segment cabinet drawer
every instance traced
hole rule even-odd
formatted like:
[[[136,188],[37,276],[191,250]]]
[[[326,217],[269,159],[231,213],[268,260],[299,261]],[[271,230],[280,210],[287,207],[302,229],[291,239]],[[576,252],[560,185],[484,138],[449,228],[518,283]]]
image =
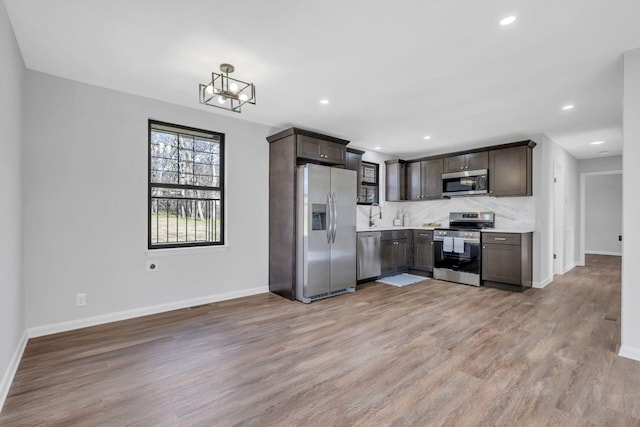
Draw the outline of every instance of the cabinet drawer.
[[[381,240],[392,240],[407,239],[407,231],[405,230],[392,230],[388,231],[382,231],[381,234]]]
[[[482,243],[493,244],[517,245],[521,245],[521,234],[515,233],[482,233]]]
[[[433,237],[433,231],[429,230],[415,230],[413,231],[414,235],[414,239],[432,239]]]

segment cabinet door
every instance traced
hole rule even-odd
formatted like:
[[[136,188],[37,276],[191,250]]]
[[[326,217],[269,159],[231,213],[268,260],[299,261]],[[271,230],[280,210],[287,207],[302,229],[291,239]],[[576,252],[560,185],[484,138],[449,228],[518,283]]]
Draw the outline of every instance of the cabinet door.
[[[398,201],[405,200],[405,163],[394,162],[396,163],[386,163],[386,178],[385,196],[387,201]]]
[[[297,157],[320,161],[325,159],[321,156],[322,152],[322,141],[318,139],[313,138],[303,135],[297,135]]]
[[[466,163],[465,155],[465,154],[447,157],[444,158],[444,173],[460,172],[465,169]]]
[[[408,271],[408,263],[407,250],[408,248],[406,239],[394,240],[394,245],[393,254],[395,271],[400,272]]]
[[[518,245],[492,244],[483,244],[482,249],[482,280],[486,280],[491,281],[515,285],[521,285],[521,247]]]
[[[423,200],[422,183],[422,173],[421,171],[423,162],[411,162],[406,164],[406,200]]]
[[[386,275],[391,273],[395,271],[394,258],[394,240],[381,240],[381,255],[381,275]]]
[[[528,153],[529,148],[525,146],[514,147],[489,151],[489,193],[494,196],[531,196],[531,168]]]
[[[417,270],[433,272],[433,236],[431,231],[414,231],[414,247],[413,268]]]
[[[423,199],[442,199],[442,183],[443,163],[443,159],[434,159],[420,162],[421,164],[421,173],[422,191]]]
[[[345,164],[346,148],[344,145],[332,142],[326,141],[321,141],[321,149],[324,161],[328,163],[337,164]]]
[[[358,175],[358,183],[362,182],[361,175],[361,156],[360,154],[347,151],[345,155],[345,168],[347,169],[356,171]]]
[[[489,161],[488,158],[489,156],[487,151],[484,152],[472,153],[466,155],[466,161],[465,170],[475,170],[488,169],[488,165]]]

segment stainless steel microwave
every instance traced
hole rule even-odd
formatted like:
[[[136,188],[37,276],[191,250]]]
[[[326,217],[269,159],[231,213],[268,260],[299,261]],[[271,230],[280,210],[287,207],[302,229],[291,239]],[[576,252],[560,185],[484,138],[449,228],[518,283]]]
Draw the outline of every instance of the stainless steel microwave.
[[[471,195],[482,195],[488,193],[488,170],[486,169],[479,170],[465,171],[443,174],[442,179],[443,196],[447,197]]]

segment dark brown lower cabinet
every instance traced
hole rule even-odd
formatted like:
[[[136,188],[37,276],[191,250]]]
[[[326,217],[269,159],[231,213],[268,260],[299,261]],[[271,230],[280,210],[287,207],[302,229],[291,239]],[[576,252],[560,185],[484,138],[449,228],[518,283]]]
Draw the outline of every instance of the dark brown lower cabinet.
[[[482,256],[481,271],[482,284],[486,286],[518,291],[522,291],[532,286],[532,233],[504,233],[482,232]]]
[[[425,230],[414,230],[413,233],[414,240],[413,241],[413,260],[412,269],[422,271],[433,272],[433,231]]]
[[[408,271],[408,242],[407,235],[408,231],[402,230],[400,231],[383,231],[381,234],[381,277]]]

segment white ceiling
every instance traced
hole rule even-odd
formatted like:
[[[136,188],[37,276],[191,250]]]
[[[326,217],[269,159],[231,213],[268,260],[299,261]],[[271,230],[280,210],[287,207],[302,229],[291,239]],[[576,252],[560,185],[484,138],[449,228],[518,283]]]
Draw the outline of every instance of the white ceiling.
[[[296,126],[351,140],[352,145],[407,157],[524,139],[536,133],[545,133],[578,158],[595,157],[602,150],[613,156],[622,152],[622,52],[640,46],[640,0],[558,0],[370,1],[228,0],[4,0],[27,68],[62,77],[282,128]],[[257,104],[245,106],[240,115],[198,104],[197,85],[206,82],[223,61],[235,65],[235,78],[256,83]],[[506,15],[517,15],[517,22],[506,28],[497,23]],[[574,110],[562,111],[562,105],[575,104]],[[588,144],[595,140],[607,141],[597,147]],[[331,100],[327,106],[318,103],[323,97]]]

